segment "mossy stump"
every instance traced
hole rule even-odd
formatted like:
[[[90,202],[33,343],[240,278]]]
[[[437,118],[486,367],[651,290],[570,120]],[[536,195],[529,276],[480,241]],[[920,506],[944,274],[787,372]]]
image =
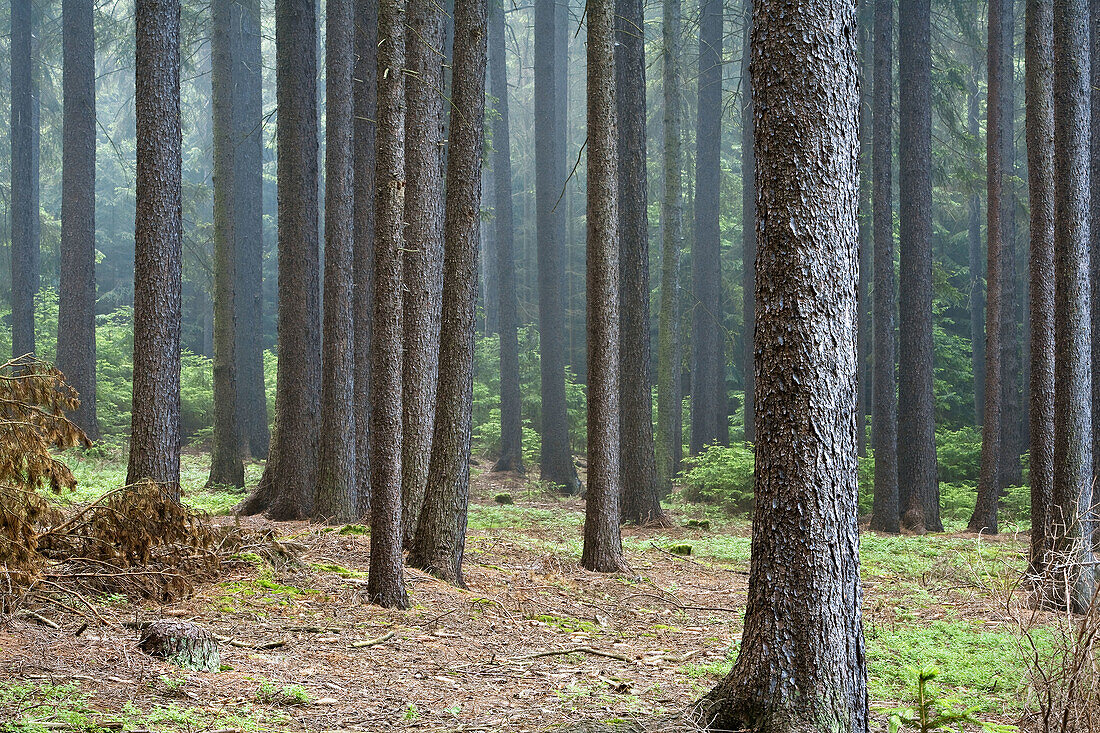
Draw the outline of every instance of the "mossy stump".
[[[201,626],[190,622],[177,620],[161,620],[153,623],[145,630],[138,646],[145,653],[162,658],[183,668],[199,671],[216,672],[220,669],[220,657],[216,641],[210,631]]]

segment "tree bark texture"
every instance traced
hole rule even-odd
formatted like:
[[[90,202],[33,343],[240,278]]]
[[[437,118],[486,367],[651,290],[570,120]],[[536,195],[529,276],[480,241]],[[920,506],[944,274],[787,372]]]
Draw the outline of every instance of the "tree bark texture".
[[[1090,280],[1093,290],[1091,302],[1091,327],[1093,335],[1100,332],[1100,292],[1096,292],[1100,285],[1100,86],[1100,6],[1100,0],[1090,0],[1090,206]],[[1094,377],[1092,383],[1092,425],[1100,424],[1100,377],[1100,337],[1091,340],[1091,366]],[[1092,443],[1093,476],[1100,476],[1100,432],[1094,429]]]
[[[972,368],[974,383],[974,404],[975,424],[980,426],[983,420],[985,381],[985,346],[984,342],[985,324],[985,301],[984,266],[981,250],[981,197],[976,191],[968,200],[968,263],[970,278],[969,305],[970,309],[970,330],[972,350]],[[968,96],[968,133],[975,141],[980,138],[979,119],[979,99],[978,82],[974,80]],[[974,66],[979,66],[981,62],[981,53],[975,52]],[[976,155],[973,163],[976,169],[980,161]]]
[[[39,286],[40,252],[39,169],[39,98],[36,66],[39,54],[35,28],[36,13],[33,0],[11,0],[11,181],[20,183],[11,188],[11,259],[12,357],[35,353],[34,298]]]
[[[743,53],[741,74],[742,82],[741,120],[742,124],[742,210],[743,230],[742,235],[743,287],[743,365],[744,393],[743,408],[744,440],[750,443],[756,441],[755,422],[755,377],[754,373],[756,250],[756,206],[754,128],[754,118],[750,68],[751,53]],[[743,10],[745,18],[745,49],[750,49],[753,7],[754,0],[743,0]]]

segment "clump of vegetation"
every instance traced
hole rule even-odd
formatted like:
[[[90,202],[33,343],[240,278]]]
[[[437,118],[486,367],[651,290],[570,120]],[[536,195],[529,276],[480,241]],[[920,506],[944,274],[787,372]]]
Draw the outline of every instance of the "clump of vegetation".
[[[742,445],[723,446],[713,445],[700,455],[685,459],[688,468],[681,473],[681,479],[685,485],[682,493],[684,498],[689,501],[722,505],[731,514],[746,513],[752,509],[753,495],[754,455],[751,449]]]
[[[1013,726],[1003,725],[985,722],[974,716],[979,710],[978,706],[962,707],[960,701],[938,696],[930,683],[939,676],[939,671],[933,667],[926,667],[917,672],[917,699],[914,707],[890,711],[889,716],[889,733],[897,733],[903,729],[919,731],[919,733],[929,733],[940,730],[955,730],[962,731],[964,726],[978,726],[990,733],[1007,733],[1018,730]]]

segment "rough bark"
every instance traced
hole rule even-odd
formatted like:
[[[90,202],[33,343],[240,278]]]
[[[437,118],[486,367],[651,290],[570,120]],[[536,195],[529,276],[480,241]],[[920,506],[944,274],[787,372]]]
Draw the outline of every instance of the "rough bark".
[[[132,419],[127,484],[148,478],[162,485],[178,500],[180,475],[180,348],[182,269],[181,129],[180,116],[180,0],[138,0],[136,6],[136,49],[135,78],[136,126],[136,191],[133,388]]]
[[[694,219],[694,243],[692,251],[692,340],[691,429],[689,447],[691,454],[699,454],[718,437],[718,410],[716,398],[724,371],[722,363],[724,354],[720,305],[721,273],[719,210],[722,91],[722,50],[723,20],[721,0],[703,0],[700,10],[698,93],[696,140]]]
[[[439,364],[443,245],[444,191],[441,161],[444,137],[443,90],[444,12],[438,0],[408,0],[406,47],[406,64],[410,72],[406,82],[407,116],[414,124],[407,125],[405,221],[404,286],[403,436],[402,457],[403,536],[406,547],[411,544],[425,496],[431,451]]]
[[[494,118],[492,127],[494,146],[492,165],[494,193],[494,217],[496,228],[496,259],[492,266],[496,267],[499,301],[499,345],[501,405],[501,452],[492,470],[524,472],[522,449],[522,422],[519,368],[517,300],[514,246],[514,231],[510,129],[504,9],[504,0],[491,0],[489,15],[489,59],[492,92],[495,98],[498,115]]]
[[[144,631],[137,647],[149,655],[162,658],[171,663],[186,669],[214,673],[220,670],[221,660],[216,639],[209,630],[197,624],[187,621],[166,619],[154,622]]]
[[[742,234],[743,288],[743,363],[744,397],[743,404],[744,440],[750,443],[756,441],[755,420],[755,377],[754,373],[756,252],[756,205],[754,131],[754,117],[750,71],[751,53],[745,52],[742,59],[742,95],[741,110],[742,158],[741,162],[743,186],[742,191],[742,212],[743,230]],[[751,43],[753,0],[743,0],[743,9],[745,20],[745,36],[744,48],[749,50]]]
[[[558,130],[559,105],[564,104],[555,71],[558,64],[555,36],[555,0],[535,0],[534,78],[537,244],[542,424],[541,433],[540,474],[542,479],[560,485],[568,493],[577,493],[580,487],[570,448],[565,391],[564,359],[565,355],[563,294],[565,207],[560,201],[565,175],[564,130]]]
[[[64,0],[62,4],[64,64],[63,68],[64,116],[63,137],[61,242],[57,358],[57,366],[65,375],[67,383],[79,393],[80,406],[68,415],[92,441],[100,437],[96,413],[96,379],[95,306],[96,297],[95,256],[95,108],[94,17],[92,0]]]
[[[370,381],[370,349],[373,302],[373,257],[375,230],[375,203],[378,14],[377,2],[356,4],[356,65],[354,75],[355,91],[354,164],[354,313],[356,458],[357,511],[362,518],[370,513],[370,441],[369,421],[371,386]]]
[[[931,71],[930,0],[914,0],[899,4],[899,193],[901,225],[899,299],[900,313],[898,442],[899,464],[899,507],[904,525],[919,531],[942,531],[936,461],[933,377],[932,295]]]
[[[326,0],[326,138],[324,295],[319,480],[311,517],[325,521],[342,523],[357,518],[357,438],[354,405],[355,392],[354,267],[354,181],[353,158],[354,102],[353,88],[355,13],[353,0]]]
[[[664,521],[656,470],[649,371],[650,353],[649,313],[649,257],[647,211],[646,132],[644,20],[641,0],[617,0],[615,61],[616,109],[621,141],[617,146],[620,328],[620,457],[622,490],[622,519],[639,524]]]
[[[656,461],[658,479],[662,494],[670,492],[679,454],[677,426],[680,420],[679,383],[680,377],[678,308],[683,206],[682,200],[681,105],[681,0],[664,0],[662,27],[663,45],[663,90],[664,94],[663,149],[664,188],[661,210],[662,246],[658,330]]]
[[[785,3],[756,0],[751,67],[756,116],[757,186],[761,216],[758,258],[756,383],[758,430],[752,551],[745,622],[738,658],[731,673],[701,701],[698,713],[703,726],[724,730],[752,730],[760,733],[868,731],[867,673],[863,642],[858,552],[856,426],[856,332],[858,169],[858,87],[855,1],[811,0],[793,9]]]
[[[266,511],[272,519],[298,519],[309,515],[319,474],[318,457],[320,421],[321,345],[319,276],[318,185],[317,54],[316,10],[313,0],[276,0],[276,92],[279,114],[277,131],[278,221],[278,334],[279,356],[276,379],[276,415],[271,448],[264,473],[254,494],[241,507],[242,514]]]
[[[12,357],[35,353],[34,297],[39,285],[40,250],[39,187],[39,100],[37,78],[38,42],[35,32],[35,12],[33,0],[13,0],[11,4],[11,181],[21,183],[11,187],[11,263]]]
[[[1026,118],[1030,214],[1030,248],[1029,281],[1031,346],[1030,353],[1030,463],[1029,474],[1031,498],[1030,569],[1038,577],[1045,573],[1052,547],[1055,362],[1054,162],[1053,71],[1053,0],[1027,0],[1025,12]],[[1095,72],[1099,58],[1094,54],[1091,64]],[[1092,104],[1095,108],[1097,98],[1094,85]],[[1097,211],[1094,207],[1092,222],[1095,227]],[[1092,156],[1094,169],[1100,157]]]
[[[482,151],[484,140],[487,0],[465,0],[455,6],[455,36],[446,184],[443,310],[439,362],[448,366],[440,371],[427,494],[409,557],[409,563],[463,588],[462,570],[469,491],[475,321],[478,290],[478,252],[480,225]]]
[[[1090,122],[1088,0],[1054,0],[1053,74],[1055,215],[1054,243],[1055,283],[1055,376],[1053,483],[1055,551],[1063,555],[1066,577],[1056,580],[1055,589],[1069,589],[1069,599],[1062,599],[1078,612],[1085,610],[1092,599],[1095,587],[1092,545],[1094,514],[1092,506],[1091,340],[1089,266],[1089,205],[1090,201],[1089,148]]]
[[[588,360],[587,443],[588,465],[584,530],[581,566],[595,572],[623,572],[628,570],[623,556],[620,529],[621,476],[620,469],[620,378],[619,247],[620,243],[617,181],[618,143],[614,54],[614,0],[591,0],[587,7],[587,235],[586,279]]]
[[[872,431],[875,461],[873,505],[870,527],[876,531],[899,533],[896,372],[895,367],[895,328],[896,286],[895,282],[892,181],[893,147],[893,35],[894,31],[893,0],[874,0],[873,162],[874,290],[873,314],[874,326],[874,375]]]
[[[1100,85],[1100,13],[1100,0],[1090,0],[1090,218],[1090,282],[1094,291],[1090,304],[1092,334],[1100,334],[1100,293],[1096,291],[1100,283]],[[1100,338],[1093,338],[1091,342],[1091,364],[1094,377],[1092,383],[1092,425],[1100,424]],[[1092,449],[1093,476],[1100,476],[1100,432],[1094,429]]]
[[[409,604],[403,580],[402,530],[402,400],[403,396],[402,345],[403,310],[402,306],[405,193],[405,25],[405,0],[380,0],[378,18],[376,171],[373,327],[371,337],[371,405],[370,414],[371,512],[371,550],[368,591],[371,602],[390,608],[406,608]]]

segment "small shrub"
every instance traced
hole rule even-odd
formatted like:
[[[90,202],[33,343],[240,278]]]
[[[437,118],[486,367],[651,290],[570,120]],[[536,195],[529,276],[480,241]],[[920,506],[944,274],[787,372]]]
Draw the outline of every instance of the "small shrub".
[[[681,473],[681,480],[685,485],[682,494],[687,501],[722,505],[729,513],[745,513],[751,509],[753,498],[754,455],[751,449],[741,445],[723,446],[713,445],[700,455],[686,459],[688,468]]]

